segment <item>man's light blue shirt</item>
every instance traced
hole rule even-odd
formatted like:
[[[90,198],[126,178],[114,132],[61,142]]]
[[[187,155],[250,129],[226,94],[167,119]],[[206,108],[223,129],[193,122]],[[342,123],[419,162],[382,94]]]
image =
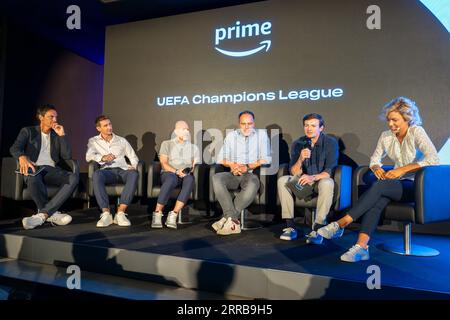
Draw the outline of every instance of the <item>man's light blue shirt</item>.
[[[242,164],[249,164],[257,161],[258,160],[263,160],[268,164],[270,164],[272,159],[271,156],[270,143],[266,129],[253,129],[249,136],[245,137],[240,129],[237,129],[227,134],[224,143],[217,156],[216,163],[222,163],[224,160]]]

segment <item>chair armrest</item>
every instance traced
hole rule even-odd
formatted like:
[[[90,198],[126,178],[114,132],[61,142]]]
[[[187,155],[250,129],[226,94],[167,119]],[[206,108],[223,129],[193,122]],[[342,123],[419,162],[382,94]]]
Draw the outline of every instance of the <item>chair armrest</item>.
[[[1,182],[1,196],[9,198],[16,200],[22,200],[23,180],[23,176],[14,172],[19,169],[19,161],[12,157],[2,157]]]
[[[335,189],[334,191],[337,196],[336,198],[335,209],[337,211],[341,211],[351,206],[352,190],[352,169],[350,166],[342,165],[338,165],[334,172]]]
[[[147,186],[147,197],[151,198],[152,194],[152,190],[156,187],[161,185],[161,182],[160,175],[162,167],[161,168],[161,163],[157,161],[154,161],[153,163],[149,165],[148,173],[147,178],[148,185]]]
[[[202,163],[200,164],[195,165],[193,175],[194,175],[195,185],[193,193],[193,200],[206,200],[205,196],[209,195],[209,171],[210,167],[207,163]]]
[[[92,197],[93,195],[94,197],[93,184],[93,178],[94,172],[100,168],[100,166],[97,162],[93,161],[90,161],[88,165],[88,195]]]
[[[77,177],[77,186],[72,194],[72,198],[77,198],[79,195],[79,183],[80,173],[79,164],[77,160],[73,159],[66,159],[68,160],[63,160],[68,168],[73,172],[71,173],[75,173]]]
[[[267,164],[259,167],[252,172],[259,178],[260,182],[260,187],[258,191],[259,206],[260,205],[267,205],[269,201],[269,192],[268,188],[269,182],[269,177],[274,175],[265,174],[267,173],[266,169],[270,167],[271,166]],[[279,171],[278,169],[277,173],[277,175]]]
[[[289,170],[289,164],[285,163],[281,164],[280,163],[279,168],[277,174],[277,181],[280,177],[291,174],[290,173]]]
[[[143,160],[139,160],[137,166],[138,177],[137,194],[138,197],[142,197],[143,196],[143,192],[144,184],[143,185],[144,180],[145,168],[145,163]]]
[[[416,172],[415,179],[415,219],[416,223],[423,224],[448,220],[450,220],[450,167],[449,165],[439,165],[435,166],[427,166],[420,169]]]

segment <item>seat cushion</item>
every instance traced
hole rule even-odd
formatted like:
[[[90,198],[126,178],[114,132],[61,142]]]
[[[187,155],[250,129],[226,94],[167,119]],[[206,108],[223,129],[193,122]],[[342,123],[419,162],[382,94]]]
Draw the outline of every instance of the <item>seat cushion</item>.
[[[398,221],[415,223],[415,210],[414,203],[408,203],[390,202],[384,211],[384,219]]]

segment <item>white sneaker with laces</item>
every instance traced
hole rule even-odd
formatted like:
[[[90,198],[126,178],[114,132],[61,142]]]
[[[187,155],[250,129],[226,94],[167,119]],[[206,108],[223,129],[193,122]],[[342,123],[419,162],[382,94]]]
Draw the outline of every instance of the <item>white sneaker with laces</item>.
[[[227,219],[224,217],[221,218],[221,219],[217,221],[212,224],[212,228],[217,232],[218,230],[222,229],[222,228],[224,225]]]
[[[307,236],[306,243],[310,244],[314,244],[318,245],[322,244],[323,240],[323,237],[315,231],[311,231]]]
[[[333,222],[329,224],[319,229],[318,229],[317,233],[327,239],[333,239],[341,237],[343,235],[344,229],[339,227],[339,226],[337,222]]]
[[[126,227],[131,225],[131,223],[127,217],[127,215],[125,212],[121,212],[121,211],[117,213],[116,214],[114,218],[114,224],[116,224],[120,226]]]
[[[157,211],[153,212],[152,219],[151,228],[163,228],[162,221],[162,216],[163,216],[162,212],[155,212]]]
[[[340,257],[341,261],[350,262],[355,262],[369,260],[370,258],[369,251],[369,247],[366,249],[357,244],[353,246],[345,253]]]
[[[235,220],[230,217],[226,219],[226,221],[222,228],[217,231],[217,234],[220,235],[228,235],[241,233],[241,229],[239,220]]]
[[[44,213],[37,213],[37,214],[30,216],[32,217],[27,217],[22,219],[22,222],[24,229],[32,229],[43,224],[46,220],[46,217]]]
[[[165,224],[168,228],[177,229],[177,213],[173,212],[175,211],[170,211],[169,213],[166,221]]]
[[[283,233],[280,235],[280,239],[289,241],[297,239],[298,235],[297,230],[291,227],[286,227],[288,228],[283,229]]]
[[[100,217],[100,220],[98,221],[96,226],[101,228],[102,227],[107,227],[113,223],[113,219],[111,213],[107,211],[106,211],[102,213]]]
[[[57,211],[48,217],[46,221],[51,223],[52,225],[56,225],[60,226],[69,224],[72,220],[72,218],[70,215],[61,213],[62,212]]]

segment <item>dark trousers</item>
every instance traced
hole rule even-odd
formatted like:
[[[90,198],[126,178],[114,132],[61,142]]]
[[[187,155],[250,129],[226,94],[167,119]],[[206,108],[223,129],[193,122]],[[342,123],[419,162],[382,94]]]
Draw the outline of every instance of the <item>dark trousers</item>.
[[[182,178],[171,172],[161,172],[161,178],[162,184],[161,189],[157,201],[159,204],[166,205],[174,189],[181,186],[181,191],[178,196],[177,200],[185,204],[186,204],[193,190],[195,184],[195,180],[193,175],[189,174]]]
[[[119,168],[113,168],[107,169],[96,170],[93,175],[94,193],[98,204],[100,208],[109,208],[109,198],[106,189],[106,184],[120,184],[124,183],[125,186],[120,196],[120,204],[128,205],[131,203],[136,191],[138,180],[138,172],[135,170],[126,170]]]
[[[354,221],[363,215],[360,233],[364,233],[370,236],[371,234],[377,227],[381,214],[390,201],[410,202],[414,201],[414,182],[410,180],[378,180],[366,191],[348,213],[352,217]]]
[[[24,176],[24,180],[27,185],[28,189],[33,200],[37,206],[39,212],[46,213],[50,216],[59,209],[67,199],[71,196],[78,184],[79,178],[78,174],[64,170],[58,167],[44,166],[44,168],[37,176]],[[49,200],[46,185],[58,186],[60,188],[53,198]]]

